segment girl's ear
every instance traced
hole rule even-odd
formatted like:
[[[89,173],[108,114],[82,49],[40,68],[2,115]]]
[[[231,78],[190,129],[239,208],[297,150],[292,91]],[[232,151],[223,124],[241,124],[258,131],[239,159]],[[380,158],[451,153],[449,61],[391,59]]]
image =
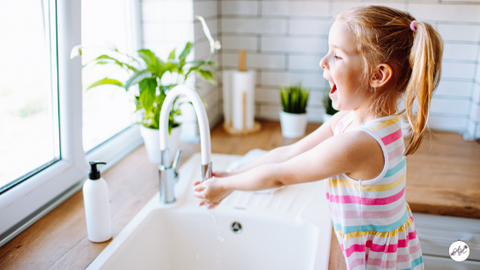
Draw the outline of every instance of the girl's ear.
[[[393,71],[390,65],[386,64],[387,63],[382,63],[377,66],[374,76],[371,78],[370,85],[373,87],[378,88],[383,86],[387,84],[391,79],[393,75]]]

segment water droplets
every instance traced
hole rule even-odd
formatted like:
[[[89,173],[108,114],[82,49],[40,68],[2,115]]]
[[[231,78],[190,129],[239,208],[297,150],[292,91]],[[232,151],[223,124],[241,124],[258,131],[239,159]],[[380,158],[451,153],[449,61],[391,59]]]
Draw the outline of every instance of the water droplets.
[[[217,232],[217,238],[220,242],[224,242],[224,237],[222,236],[220,231],[218,225],[214,212],[214,210],[211,210],[209,211],[212,217],[214,224],[214,226]]]

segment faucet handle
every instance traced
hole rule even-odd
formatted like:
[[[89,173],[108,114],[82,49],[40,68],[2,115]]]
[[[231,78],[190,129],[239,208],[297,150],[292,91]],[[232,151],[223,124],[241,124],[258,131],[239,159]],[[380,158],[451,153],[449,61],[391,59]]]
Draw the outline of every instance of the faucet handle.
[[[176,178],[178,175],[177,167],[178,167],[181,156],[181,152],[182,152],[181,150],[177,150],[173,165],[172,165],[175,175]]]

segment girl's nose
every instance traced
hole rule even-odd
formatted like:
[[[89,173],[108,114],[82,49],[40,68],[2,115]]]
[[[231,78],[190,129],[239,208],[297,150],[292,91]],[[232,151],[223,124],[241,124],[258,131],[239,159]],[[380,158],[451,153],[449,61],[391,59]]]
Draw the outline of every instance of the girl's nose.
[[[326,61],[326,57],[323,57],[319,63],[319,65],[322,69],[326,70],[324,69],[328,69],[328,66]]]

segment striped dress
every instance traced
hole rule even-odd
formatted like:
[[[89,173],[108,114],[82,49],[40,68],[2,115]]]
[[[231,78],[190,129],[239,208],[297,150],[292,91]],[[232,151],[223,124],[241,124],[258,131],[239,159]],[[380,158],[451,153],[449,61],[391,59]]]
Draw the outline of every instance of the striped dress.
[[[345,258],[348,269],[424,269],[421,247],[416,232],[411,211],[405,200],[406,159],[403,153],[405,148],[399,116],[387,116],[371,120],[351,130],[360,129],[372,136],[381,146],[384,155],[385,165],[380,175],[373,179],[367,180],[355,180],[343,174],[325,180],[327,194],[334,228]],[[334,135],[342,133],[353,119],[353,111],[341,120],[335,128]]]

